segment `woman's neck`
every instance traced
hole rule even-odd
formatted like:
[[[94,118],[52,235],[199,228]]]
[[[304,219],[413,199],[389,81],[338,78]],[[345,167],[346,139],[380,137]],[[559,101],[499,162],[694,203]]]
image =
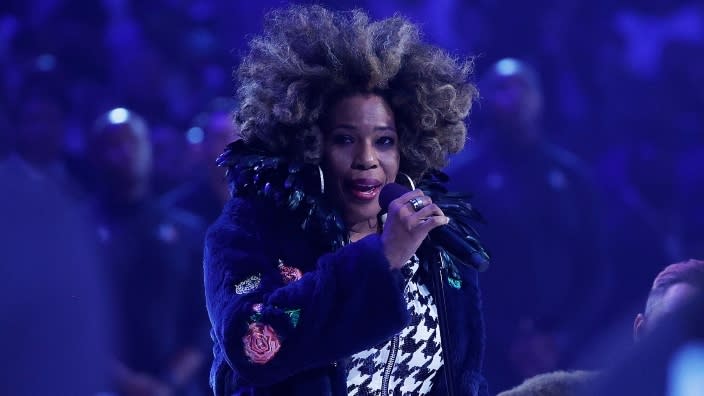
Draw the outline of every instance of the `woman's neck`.
[[[365,220],[353,223],[348,226],[349,237],[351,242],[355,242],[367,236],[379,232],[378,221],[376,218],[371,218]]]

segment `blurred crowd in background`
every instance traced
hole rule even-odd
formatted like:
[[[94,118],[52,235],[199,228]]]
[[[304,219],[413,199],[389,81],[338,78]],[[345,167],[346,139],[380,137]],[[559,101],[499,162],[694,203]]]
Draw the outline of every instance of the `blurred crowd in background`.
[[[260,32],[263,13],[284,3],[280,1],[188,0],[26,0],[0,4],[0,165],[3,224],[3,300],[3,328],[13,330],[1,343],[21,354],[43,334],[52,333],[58,342],[35,347],[40,355],[65,354],[72,334],[77,345],[101,345],[109,338],[116,347],[102,352],[124,395],[206,394],[209,359],[209,325],[202,295],[202,240],[206,227],[217,217],[228,193],[214,159],[237,134],[230,114],[236,110],[232,72],[252,35]],[[481,276],[487,325],[486,375],[493,393],[504,390],[535,374],[564,368],[598,368],[622,345],[629,345],[632,316],[641,311],[653,278],[668,263],[704,256],[704,51],[704,4],[695,0],[504,1],[490,0],[342,0],[322,2],[333,9],[365,8],[374,19],[400,13],[421,24],[428,39],[459,57],[475,56],[475,76],[482,98],[473,109],[466,150],[452,158],[447,169],[453,189],[469,192],[488,223],[478,229],[493,256],[492,267]],[[83,372],[87,387],[104,372],[94,358],[76,355],[73,364],[36,364],[36,370]],[[63,310],[62,283],[84,291],[85,311]],[[70,332],[65,326],[85,322],[84,312],[100,312],[90,319],[91,337]],[[2,375],[31,390],[50,389],[10,370]]]

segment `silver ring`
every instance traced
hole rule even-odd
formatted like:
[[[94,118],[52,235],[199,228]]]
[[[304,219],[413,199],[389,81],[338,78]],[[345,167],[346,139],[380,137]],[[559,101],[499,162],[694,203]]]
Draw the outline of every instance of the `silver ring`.
[[[411,204],[411,206],[414,210],[416,212],[420,211],[425,205],[423,201],[420,197],[414,197],[407,202]]]

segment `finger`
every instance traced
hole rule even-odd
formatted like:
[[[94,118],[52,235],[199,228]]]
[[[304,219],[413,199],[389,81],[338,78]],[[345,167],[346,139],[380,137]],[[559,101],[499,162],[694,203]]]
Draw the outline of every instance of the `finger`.
[[[426,233],[425,234],[438,227],[448,224],[450,219],[443,215],[441,216],[432,216],[427,218],[423,221],[420,221],[416,228],[412,231],[415,233],[416,232]]]
[[[432,219],[436,219],[440,220],[441,225],[448,223],[442,218],[446,217],[440,208],[435,204],[431,204],[420,211],[414,214],[408,218],[408,229],[415,233],[416,229],[422,230],[424,228],[417,228],[422,224],[426,223]],[[426,233],[429,229],[425,231]]]
[[[411,199],[405,204],[402,210],[403,211],[403,215],[408,216],[412,216],[429,206],[432,205],[432,201],[431,197],[427,196],[419,196]]]
[[[411,215],[412,219],[411,221],[419,221],[430,217],[437,216],[444,216],[444,214],[438,205],[431,203],[420,210],[416,212]]]
[[[413,213],[413,209],[407,204],[411,199],[418,197],[423,197],[425,196],[422,190],[416,189],[417,190],[410,191],[404,194],[392,201],[389,205],[389,213],[393,210],[399,211],[406,207]]]

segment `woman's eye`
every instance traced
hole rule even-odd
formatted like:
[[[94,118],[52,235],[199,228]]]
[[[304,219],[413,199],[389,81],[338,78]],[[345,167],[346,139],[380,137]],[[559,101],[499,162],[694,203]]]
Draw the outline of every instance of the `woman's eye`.
[[[333,143],[336,144],[349,144],[353,142],[354,141],[352,137],[348,135],[334,135],[333,138]]]
[[[377,144],[384,146],[392,146],[395,144],[395,140],[393,137],[387,136],[385,136],[378,139],[377,140]]]

